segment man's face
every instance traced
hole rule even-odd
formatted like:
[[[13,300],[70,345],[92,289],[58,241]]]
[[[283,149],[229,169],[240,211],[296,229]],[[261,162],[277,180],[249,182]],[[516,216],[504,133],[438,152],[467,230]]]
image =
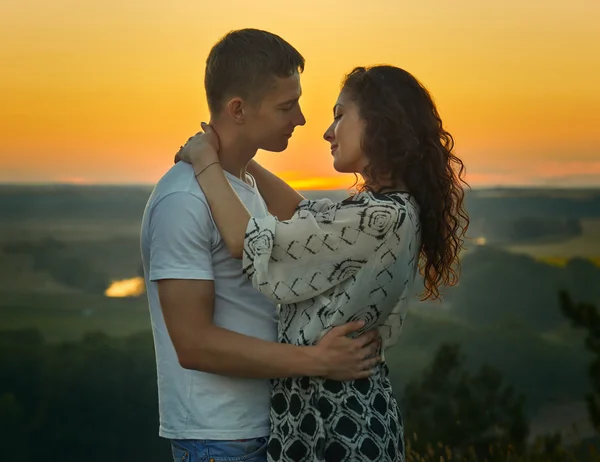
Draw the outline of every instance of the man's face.
[[[300,77],[297,72],[291,76],[282,78],[275,77],[273,85],[267,91],[260,104],[249,107],[244,125],[245,137],[258,149],[274,152],[280,152],[286,149],[295,127],[304,125],[306,121],[299,105],[299,99],[301,95]]]

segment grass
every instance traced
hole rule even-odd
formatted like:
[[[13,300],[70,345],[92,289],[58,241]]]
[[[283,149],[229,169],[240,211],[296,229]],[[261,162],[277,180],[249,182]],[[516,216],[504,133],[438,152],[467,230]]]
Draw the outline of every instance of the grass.
[[[563,268],[567,265],[572,258],[568,257],[558,256],[543,256],[541,257],[537,257],[536,260],[549,265]],[[590,257],[584,258],[591,262],[598,267],[600,267],[600,255],[595,257]]]
[[[87,333],[100,331],[116,337],[123,337],[140,332],[151,330],[149,314],[145,297],[135,298],[109,298],[99,295],[91,295],[79,293],[67,293],[63,294],[34,292],[26,293],[14,293],[0,292],[0,330],[13,330],[25,328],[37,328],[48,342],[77,341]]]
[[[463,451],[453,451],[450,447],[439,442],[434,444],[428,443],[424,451],[417,451],[413,449],[413,442],[417,441],[417,435],[413,436],[406,439],[406,462],[447,462],[451,461],[472,462],[582,462],[600,462],[600,453],[597,448],[597,442],[581,442],[570,447],[563,447],[558,439],[551,437],[540,439],[525,453],[519,453],[511,443],[500,443],[490,444],[487,449],[478,453],[472,445]]]
[[[581,219],[582,231],[580,236],[554,243],[535,243],[519,245],[510,245],[506,248],[515,253],[527,254],[535,258],[568,259],[573,257],[588,258],[597,261],[600,257],[600,225],[600,219],[596,218]]]

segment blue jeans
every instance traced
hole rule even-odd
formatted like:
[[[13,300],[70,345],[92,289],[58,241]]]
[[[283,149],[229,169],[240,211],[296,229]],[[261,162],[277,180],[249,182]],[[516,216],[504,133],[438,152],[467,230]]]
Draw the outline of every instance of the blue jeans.
[[[260,437],[251,439],[234,441],[228,440],[170,440],[171,444],[173,458],[175,462],[236,462],[240,461],[247,462],[266,462],[267,458],[267,451],[268,437]]]

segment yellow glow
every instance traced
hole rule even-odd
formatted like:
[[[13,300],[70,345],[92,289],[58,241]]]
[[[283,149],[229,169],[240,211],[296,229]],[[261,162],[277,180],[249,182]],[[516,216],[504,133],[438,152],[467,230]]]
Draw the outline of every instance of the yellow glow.
[[[272,0],[253,2],[233,0],[208,4],[192,0],[168,1],[66,0],[27,0],[4,3],[0,17],[0,181],[57,181],[74,177],[80,182],[154,183],[171,164],[175,150],[208,118],[202,82],[206,54],[217,39],[232,28],[255,27],[278,33],[299,49],[307,60],[301,101],[308,123],[297,130],[286,153],[279,155],[261,153],[258,160],[276,172],[295,171],[294,185],[324,188],[348,187],[354,177],[341,177],[333,171],[327,143],[322,140],[343,75],[357,65],[391,63],[409,70],[429,88],[468,168],[468,181],[473,184],[559,183],[600,181],[600,59],[600,3],[596,0],[505,2],[426,0],[405,3],[394,0],[330,2],[307,0],[293,4]]]
[[[353,175],[320,176],[307,177],[303,171],[279,171],[278,174],[280,177],[294,188],[298,190],[320,190],[343,189],[350,189],[353,185],[355,180]]]
[[[483,246],[486,245],[487,241],[487,239],[486,238],[482,236],[475,239],[475,244],[479,246]]]
[[[114,281],[113,281],[109,287],[105,290],[105,296],[110,297],[135,297],[139,296],[143,294],[145,290],[145,284],[144,279],[140,277]]]

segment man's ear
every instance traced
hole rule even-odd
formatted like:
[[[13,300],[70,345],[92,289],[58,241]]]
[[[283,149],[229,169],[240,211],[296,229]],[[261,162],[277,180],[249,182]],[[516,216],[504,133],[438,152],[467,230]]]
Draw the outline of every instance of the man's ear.
[[[234,122],[240,124],[244,123],[245,119],[246,111],[244,99],[236,97],[228,101],[226,108],[227,114]]]

